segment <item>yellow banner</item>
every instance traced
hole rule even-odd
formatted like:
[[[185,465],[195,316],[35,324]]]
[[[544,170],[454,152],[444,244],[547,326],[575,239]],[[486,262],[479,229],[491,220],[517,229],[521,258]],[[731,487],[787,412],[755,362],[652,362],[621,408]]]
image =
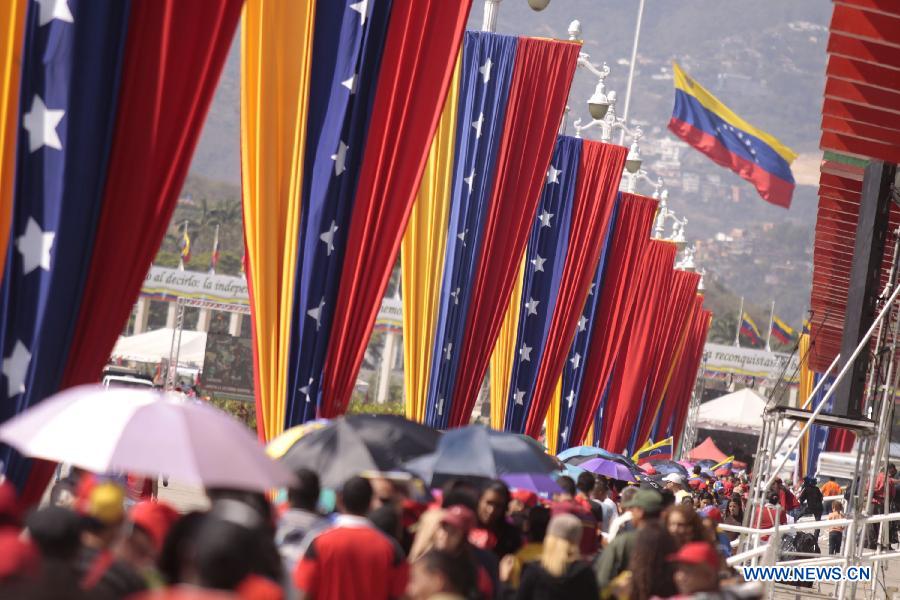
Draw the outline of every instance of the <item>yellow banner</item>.
[[[0,1],[0,251],[5,256],[11,222],[11,213],[14,191],[15,152],[16,152],[19,85],[25,16],[28,3],[14,0]],[[0,278],[2,278],[5,261],[0,263]]]
[[[405,406],[406,418],[418,422],[424,422],[428,394],[435,328],[438,320],[438,308],[444,267],[448,215],[454,159],[459,87],[459,64],[458,60],[440,121],[430,151],[420,186],[401,245]]]
[[[299,222],[313,36],[315,2],[300,2],[293,0],[248,0],[245,4],[241,29],[241,149],[244,225],[256,336],[260,431],[267,441],[283,431],[286,399],[286,380],[295,269],[297,232]]]

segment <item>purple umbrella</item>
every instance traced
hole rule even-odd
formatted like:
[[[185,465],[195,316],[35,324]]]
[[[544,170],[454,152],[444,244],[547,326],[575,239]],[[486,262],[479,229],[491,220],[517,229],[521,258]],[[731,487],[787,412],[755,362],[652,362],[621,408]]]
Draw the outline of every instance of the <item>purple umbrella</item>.
[[[546,494],[550,495],[561,492],[562,489],[551,476],[544,474],[519,473],[501,475],[501,478],[510,488],[528,490],[540,494]]]
[[[583,469],[599,475],[603,475],[610,478],[623,481],[635,481],[635,477],[627,467],[615,461],[610,460],[598,457],[577,465]]]

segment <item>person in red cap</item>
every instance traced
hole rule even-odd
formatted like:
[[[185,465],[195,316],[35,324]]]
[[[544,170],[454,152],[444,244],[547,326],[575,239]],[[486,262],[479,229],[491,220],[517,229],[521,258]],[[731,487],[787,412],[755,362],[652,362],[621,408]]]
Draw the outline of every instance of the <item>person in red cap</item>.
[[[181,515],[167,503],[146,501],[135,504],[131,509],[125,535],[119,544],[117,550],[117,555],[142,574],[151,588],[162,587],[163,581],[155,567],[168,531]]]
[[[713,546],[706,542],[691,542],[683,546],[675,553],[669,556],[668,560],[675,564],[674,580],[680,595],[674,598],[689,598],[697,594],[706,594],[719,592],[720,588],[718,573],[719,563],[719,556]]]
[[[456,560],[462,562],[470,562],[477,571],[477,593],[486,600],[494,597],[494,592],[498,587],[498,579],[496,558],[492,563],[485,564],[494,556],[490,552],[476,548],[468,540],[470,534],[477,522],[476,514],[470,509],[461,505],[454,505],[444,510],[437,530],[434,535],[434,549],[448,554]],[[469,590],[466,595],[473,591]]]

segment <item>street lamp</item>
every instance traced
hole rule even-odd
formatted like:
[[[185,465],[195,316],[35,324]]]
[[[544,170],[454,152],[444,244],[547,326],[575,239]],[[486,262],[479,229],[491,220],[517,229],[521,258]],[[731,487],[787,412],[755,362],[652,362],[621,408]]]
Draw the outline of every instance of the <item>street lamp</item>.
[[[484,7],[482,31],[489,32],[495,32],[496,28],[499,9],[499,5],[502,0],[484,0]],[[529,7],[535,11],[543,11],[549,4],[551,0],[528,0]]]
[[[549,4],[551,0],[528,0],[528,3],[531,9],[535,11],[541,11],[545,9]]]

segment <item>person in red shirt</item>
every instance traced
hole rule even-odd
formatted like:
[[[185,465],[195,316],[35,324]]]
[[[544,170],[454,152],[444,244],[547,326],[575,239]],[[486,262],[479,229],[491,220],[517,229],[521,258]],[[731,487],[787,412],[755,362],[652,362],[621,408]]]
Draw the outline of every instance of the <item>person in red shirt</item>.
[[[787,520],[785,512],[779,505],[780,501],[778,493],[771,491],[764,506],[758,508],[752,517],[750,524],[752,528],[766,529],[774,527],[776,520],[781,525],[787,524]],[[764,542],[768,541],[769,535],[763,535],[760,539]]]
[[[300,591],[300,599],[323,600],[385,600],[401,597],[406,587],[408,568],[402,550],[397,543],[375,528],[365,517],[371,504],[373,492],[370,482],[360,477],[353,477],[345,483],[338,499],[341,514],[337,517],[334,527],[313,535],[294,573],[294,584]]]

